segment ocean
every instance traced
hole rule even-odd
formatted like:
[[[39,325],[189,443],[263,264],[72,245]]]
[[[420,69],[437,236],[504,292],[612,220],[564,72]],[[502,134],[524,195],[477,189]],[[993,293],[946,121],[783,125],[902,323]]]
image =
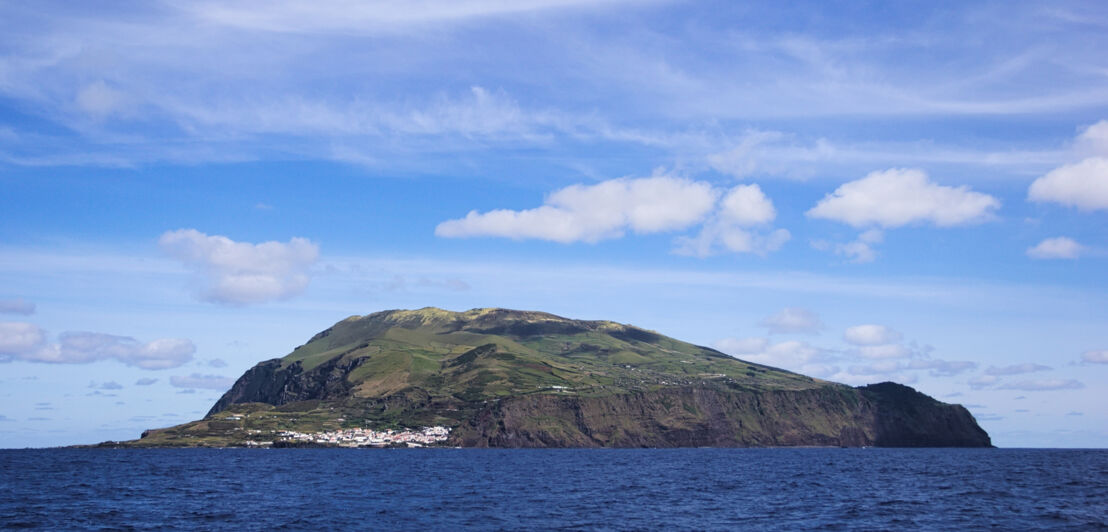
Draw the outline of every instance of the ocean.
[[[46,450],[0,450],[0,528],[75,529],[254,530],[288,529],[523,530],[1108,530],[1108,450],[933,449],[702,449],[580,450],[371,449],[50,449]]]

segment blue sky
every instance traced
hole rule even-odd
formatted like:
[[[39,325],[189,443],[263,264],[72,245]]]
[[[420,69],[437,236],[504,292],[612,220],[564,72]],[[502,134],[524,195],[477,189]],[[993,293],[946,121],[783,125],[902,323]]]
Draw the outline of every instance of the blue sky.
[[[1104,447],[1108,441],[1108,63],[1108,9],[1089,2],[832,3],[613,1],[290,2],[279,5],[246,1],[174,3],[0,3],[0,443],[0,447],[43,446],[135,438],[142,430],[199,418],[239,374],[260,360],[281,356],[342,317],[393,308],[496,306],[631,323],[752,360],[850,384],[894,380],[968,407],[1000,446]]]

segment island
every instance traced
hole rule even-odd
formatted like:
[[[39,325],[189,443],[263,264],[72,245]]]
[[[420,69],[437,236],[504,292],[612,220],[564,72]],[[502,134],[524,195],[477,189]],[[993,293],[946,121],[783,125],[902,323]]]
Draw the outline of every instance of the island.
[[[964,407],[940,402],[907,386],[889,382],[853,387],[749,362],[638,327],[607,321],[573,320],[542,312],[487,308],[459,312],[428,308],[416,310],[392,310],[344,319],[280,358],[262,361],[242,375],[202,419],[172,427],[146,430],[138,440],[101,444],[124,447],[166,447],[425,446],[539,448],[737,447],[820,446],[851,447],[990,447],[991,439]]]

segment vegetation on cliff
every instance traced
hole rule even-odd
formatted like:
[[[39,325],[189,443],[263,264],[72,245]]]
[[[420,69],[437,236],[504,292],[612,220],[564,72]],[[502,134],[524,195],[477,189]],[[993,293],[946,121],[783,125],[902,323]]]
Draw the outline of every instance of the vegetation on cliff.
[[[242,376],[201,421],[148,432],[130,445],[237,445],[265,441],[278,431],[318,432],[351,427],[415,427],[437,425],[452,427],[449,445],[515,447],[765,446],[794,445],[989,446],[989,438],[963,407],[938,402],[909,388],[891,383],[855,388],[744,361],[647,330],[614,322],[571,320],[544,313],[489,308],[457,312],[429,308],[412,311],[388,311],[348,318],[321,332],[283,358],[261,362]]]

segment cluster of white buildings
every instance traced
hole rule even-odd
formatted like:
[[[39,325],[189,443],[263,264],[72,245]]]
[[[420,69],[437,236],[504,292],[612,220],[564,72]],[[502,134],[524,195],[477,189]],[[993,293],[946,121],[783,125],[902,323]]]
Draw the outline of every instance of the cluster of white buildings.
[[[278,433],[279,438],[288,442],[293,442],[325,444],[350,447],[373,446],[377,447],[404,444],[410,447],[416,447],[443,442],[448,438],[450,429],[442,426],[434,426],[420,429],[395,431],[394,430],[378,431],[361,428],[355,428],[324,432],[304,433],[293,431],[282,431]]]

